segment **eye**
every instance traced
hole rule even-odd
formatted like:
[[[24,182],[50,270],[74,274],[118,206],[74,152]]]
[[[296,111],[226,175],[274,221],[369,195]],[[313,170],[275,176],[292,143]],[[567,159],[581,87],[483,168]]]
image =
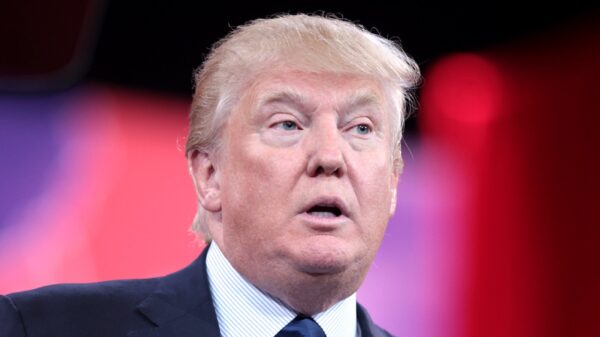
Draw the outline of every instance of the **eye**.
[[[359,124],[354,127],[358,134],[362,135],[366,135],[370,133],[372,130],[370,126],[366,124]]]
[[[284,121],[280,122],[279,122],[275,124],[275,127],[287,131],[291,131],[300,129],[297,123],[293,121],[289,120]]]

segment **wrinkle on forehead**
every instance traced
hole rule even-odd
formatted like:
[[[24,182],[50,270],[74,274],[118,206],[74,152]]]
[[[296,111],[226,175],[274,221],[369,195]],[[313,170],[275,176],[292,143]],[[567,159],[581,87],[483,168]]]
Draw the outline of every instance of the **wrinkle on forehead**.
[[[268,90],[258,94],[257,100],[257,106],[259,107],[264,106],[269,104],[278,103],[288,104],[300,109],[316,110],[317,105],[313,102],[304,94],[297,90],[293,87],[289,86],[290,87],[279,88],[275,90],[269,92]]]
[[[333,98],[334,104],[333,109],[340,113],[346,113],[364,107],[369,107],[379,112],[385,111],[385,107],[384,98],[381,92],[377,81],[358,75],[352,79],[358,79],[365,84],[359,85],[349,94],[342,91],[342,96],[339,91],[334,90],[330,93],[319,92],[317,97],[313,97],[313,93],[306,92],[298,88],[292,83],[285,83],[289,80],[280,78],[285,74],[277,74],[264,88],[260,88],[264,82],[258,80],[250,89],[252,97],[250,97],[251,101],[255,102],[255,107],[260,107],[271,104],[278,103],[290,105],[299,110],[308,111],[313,111],[318,109],[321,101],[321,95],[330,95],[326,98]],[[335,76],[335,74],[321,74],[324,76],[331,75]],[[269,79],[266,75],[262,80]],[[342,75],[341,77],[336,80],[343,80]],[[314,75],[320,75],[316,72]]]

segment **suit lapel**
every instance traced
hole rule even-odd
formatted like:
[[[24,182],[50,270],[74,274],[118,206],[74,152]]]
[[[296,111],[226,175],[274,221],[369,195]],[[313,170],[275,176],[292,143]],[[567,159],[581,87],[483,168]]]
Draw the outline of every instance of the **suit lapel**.
[[[357,303],[357,320],[361,330],[361,337],[387,337],[392,336],[374,324],[368,313],[365,308],[361,305]]]
[[[208,247],[206,247],[201,255],[189,266],[173,274],[168,275],[162,278],[156,290],[136,307],[155,327],[128,332],[128,337],[193,337],[220,337],[218,324],[210,292],[206,267],[206,258]]]

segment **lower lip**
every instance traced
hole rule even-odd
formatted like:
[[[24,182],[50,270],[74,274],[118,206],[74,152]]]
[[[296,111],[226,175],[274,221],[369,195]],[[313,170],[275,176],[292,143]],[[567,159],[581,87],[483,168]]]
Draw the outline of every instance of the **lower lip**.
[[[349,218],[343,215],[332,217],[317,216],[306,212],[299,214],[300,219],[304,222],[308,224],[312,229],[322,231],[331,231],[337,229],[348,222]]]

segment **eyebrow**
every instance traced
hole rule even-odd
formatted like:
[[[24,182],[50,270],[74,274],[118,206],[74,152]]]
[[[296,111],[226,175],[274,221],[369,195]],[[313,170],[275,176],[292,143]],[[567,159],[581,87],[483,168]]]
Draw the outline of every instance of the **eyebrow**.
[[[258,96],[258,107],[274,103],[278,103],[289,104],[300,110],[306,110],[313,111],[317,109],[317,106],[309,101],[307,97],[292,88],[287,88],[273,92]],[[366,89],[356,91],[342,102],[336,105],[335,110],[343,114],[346,114],[357,108],[368,106],[374,106],[377,110],[381,110],[382,107],[381,100],[378,95],[367,89]]]

